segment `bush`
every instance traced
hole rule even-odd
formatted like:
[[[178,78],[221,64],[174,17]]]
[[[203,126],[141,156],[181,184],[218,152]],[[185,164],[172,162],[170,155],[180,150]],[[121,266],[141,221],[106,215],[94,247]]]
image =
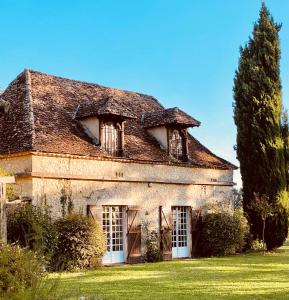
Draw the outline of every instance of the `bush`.
[[[48,257],[52,254],[56,243],[56,234],[55,227],[49,212],[48,208],[43,209],[41,208],[26,204],[21,204],[16,206],[9,208],[7,216],[7,235],[9,243],[18,243],[22,247],[27,247],[31,250],[37,251],[44,255]]]
[[[267,246],[267,250],[272,250],[281,246],[282,246],[288,235],[288,214],[285,208],[284,208],[280,205],[279,205],[277,210],[273,215],[268,217],[266,221],[265,236],[265,242]]]
[[[227,212],[223,212],[209,213],[203,217],[200,241],[199,247],[200,245],[199,253],[203,256],[221,256],[233,254],[241,252],[245,244],[245,238],[249,230],[246,219],[243,215],[241,211],[236,211],[233,215]]]
[[[58,234],[58,238],[53,260],[54,264],[54,270],[71,270],[88,268],[97,266],[100,262],[101,257],[103,256],[106,250],[104,236],[100,227],[96,222],[81,214],[72,213],[56,221],[56,227]]]
[[[158,233],[154,230],[149,231],[149,226],[147,225],[143,225],[144,231],[144,235],[145,237],[144,242],[145,248],[144,261],[147,262],[158,262],[163,260],[162,251],[161,253],[160,246],[160,238]]]
[[[263,242],[261,240],[255,239],[257,240],[253,240],[252,242],[251,249],[249,250],[256,252],[260,252],[264,250],[263,247]]]
[[[6,299],[10,299],[11,295],[22,292],[28,288],[35,288],[39,282],[43,274],[43,268],[42,264],[32,251],[28,251],[30,250],[20,248],[18,245],[8,245],[0,244],[0,290],[2,295],[5,295]]]

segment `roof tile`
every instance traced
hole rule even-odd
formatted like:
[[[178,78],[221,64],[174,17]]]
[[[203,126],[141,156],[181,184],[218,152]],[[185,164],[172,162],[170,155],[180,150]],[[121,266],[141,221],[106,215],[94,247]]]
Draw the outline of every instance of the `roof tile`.
[[[182,124],[186,126],[198,126],[200,123],[177,108],[166,110],[154,97],[138,93],[109,88],[96,84],[67,79],[34,71],[26,70],[13,81],[0,97],[9,102],[11,106],[8,113],[0,116],[0,154],[27,151],[32,151],[100,157],[105,157],[109,155],[103,152],[100,147],[91,142],[75,125],[73,121],[77,108],[80,108],[78,117],[89,116],[89,113],[96,114],[117,114],[125,118],[131,117],[125,122],[125,145],[126,159],[137,161],[159,162],[166,163],[176,163],[175,159],[169,156],[143,126],[140,116],[145,115],[147,123],[149,119],[150,124],[162,124],[158,117],[162,116],[168,124]],[[193,137],[189,135],[189,151],[190,161],[185,163],[179,162],[179,164],[197,167],[225,169],[235,169],[235,166],[213,154]]]

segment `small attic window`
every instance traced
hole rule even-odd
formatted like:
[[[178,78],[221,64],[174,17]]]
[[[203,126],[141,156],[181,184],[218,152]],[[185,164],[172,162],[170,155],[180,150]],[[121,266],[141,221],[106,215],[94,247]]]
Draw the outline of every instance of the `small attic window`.
[[[122,128],[120,124],[113,122],[104,122],[102,128],[102,147],[109,155],[116,156],[122,156]]]
[[[182,160],[183,156],[183,139],[178,130],[173,130],[170,141],[170,154],[176,158],[176,159],[181,160]]]
[[[171,132],[169,142],[169,151],[172,156],[177,159],[181,161],[186,161],[187,159],[187,155],[186,146],[187,140],[185,135],[186,133],[177,129],[172,129]]]

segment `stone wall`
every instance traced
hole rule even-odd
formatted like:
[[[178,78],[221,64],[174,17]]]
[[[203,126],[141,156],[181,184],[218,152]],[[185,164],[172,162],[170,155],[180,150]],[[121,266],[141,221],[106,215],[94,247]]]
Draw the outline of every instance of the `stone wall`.
[[[0,167],[12,173],[17,175],[17,185],[23,196],[31,196],[35,204],[45,197],[50,204],[55,215],[59,215],[61,190],[68,189],[76,209],[85,210],[87,204],[93,204],[138,205],[144,208],[145,212],[151,214],[159,206],[168,207],[180,205],[198,207],[203,206],[210,201],[218,201],[229,202],[232,197],[233,170],[204,169],[156,164],[150,164],[79,158],[36,155],[29,155],[12,157],[0,159]]]
[[[0,160],[0,167],[13,175],[22,175],[20,176],[16,176],[16,186],[15,184],[14,189],[20,196],[31,198],[32,196],[32,178],[29,176],[22,176],[23,174],[27,174],[31,173],[32,169],[32,157],[31,153],[26,155],[13,156],[1,157]]]
[[[180,167],[174,166],[111,161],[93,160],[58,157],[38,156],[33,156],[32,163],[33,190],[32,194],[34,203],[39,202],[45,196],[51,205],[55,214],[59,214],[61,210],[60,203],[61,192],[64,188],[69,193],[76,209],[85,211],[87,204],[104,205],[137,205],[143,208],[143,213],[150,216],[155,221],[155,212],[159,206],[170,209],[171,206],[187,206],[200,207],[211,201],[221,201],[230,202],[232,195],[232,170],[218,170]]]
[[[170,215],[172,206],[186,206],[196,208],[200,208],[209,203],[216,202],[230,203],[232,196],[233,170],[204,169],[169,165],[136,163],[75,157],[67,157],[40,155],[31,155],[33,156],[18,157],[0,160],[0,166],[12,173],[21,175],[17,180],[26,196],[31,196],[33,205],[41,205],[45,202],[50,206],[54,217],[61,216],[62,210],[67,207],[68,201],[72,201],[75,210],[86,213],[87,205],[106,205],[139,206],[142,222],[149,223],[151,228],[158,230],[159,222],[159,206],[163,207],[165,214]],[[64,198],[66,203],[62,203]]]

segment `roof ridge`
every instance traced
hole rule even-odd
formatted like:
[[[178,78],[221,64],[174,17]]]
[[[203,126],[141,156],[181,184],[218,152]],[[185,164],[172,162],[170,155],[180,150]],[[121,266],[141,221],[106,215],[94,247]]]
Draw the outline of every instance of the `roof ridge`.
[[[5,95],[6,90],[8,90],[10,86],[12,86],[21,76],[25,75],[25,68],[23,71],[16,76],[17,77],[13,79],[3,91],[2,90],[1,97],[4,93]]]
[[[29,121],[31,128],[31,145],[32,149],[33,149],[35,138],[35,125],[34,121],[33,104],[32,94],[31,81],[30,71],[27,67],[25,70],[24,68],[25,80],[25,88],[26,92],[24,105],[27,105],[27,110],[29,113]]]
[[[41,75],[48,76],[63,80],[71,81],[76,83],[93,85],[102,88],[109,89],[123,92],[136,94],[140,96],[142,96],[149,97],[153,99],[159,104],[163,106],[163,105],[159,103],[159,102],[154,96],[146,94],[119,88],[111,87],[96,83],[80,80],[73,79],[65,77],[47,73],[38,71],[37,70],[27,69],[31,73],[35,73]]]

